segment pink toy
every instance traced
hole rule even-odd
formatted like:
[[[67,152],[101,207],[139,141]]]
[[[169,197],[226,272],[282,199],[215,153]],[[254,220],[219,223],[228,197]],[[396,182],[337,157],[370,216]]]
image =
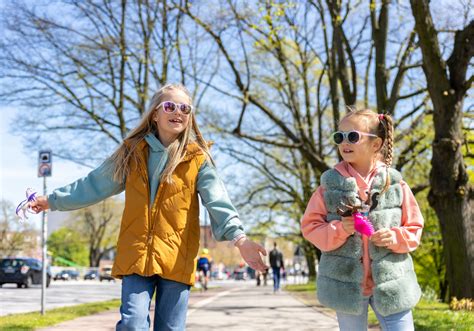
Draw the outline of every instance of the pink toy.
[[[337,213],[341,216],[346,217],[353,216],[354,224],[354,228],[356,231],[369,237],[375,232],[373,225],[370,221],[361,211],[367,211],[367,213],[373,210],[377,207],[378,203],[378,197],[379,193],[375,192],[373,195],[369,195],[367,202],[363,202],[360,198],[357,197],[358,203],[354,204],[345,203],[341,203],[341,207],[337,208]]]
[[[375,232],[372,224],[367,217],[363,216],[360,212],[356,212],[352,214],[354,221],[354,227],[356,231],[369,237]]]

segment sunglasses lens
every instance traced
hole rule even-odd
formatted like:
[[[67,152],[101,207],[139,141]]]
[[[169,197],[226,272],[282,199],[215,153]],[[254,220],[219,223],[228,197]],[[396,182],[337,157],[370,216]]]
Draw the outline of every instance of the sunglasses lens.
[[[348,133],[347,137],[349,142],[355,144],[353,143],[357,143],[359,141],[360,137],[359,133],[355,131],[352,131]]]
[[[333,135],[333,139],[336,144],[338,144],[342,143],[342,142],[344,138],[343,134],[340,132],[335,132]]]
[[[168,113],[173,113],[175,111],[176,105],[174,103],[170,102],[165,102],[163,105],[163,110]]]
[[[180,107],[180,111],[184,114],[189,114],[191,112],[192,108],[190,105],[185,104],[181,104]]]

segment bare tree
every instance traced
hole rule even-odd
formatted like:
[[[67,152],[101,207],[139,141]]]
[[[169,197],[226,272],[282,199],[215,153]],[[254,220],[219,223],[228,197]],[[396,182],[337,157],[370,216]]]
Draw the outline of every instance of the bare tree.
[[[190,38],[181,31],[181,12],[169,8],[168,1],[92,1],[62,0],[53,4],[43,3],[35,6],[17,1],[6,5],[3,24],[8,34],[0,43],[1,75],[3,85],[0,94],[3,101],[33,110],[28,116],[20,116],[16,121],[19,134],[25,137],[26,144],[32,147],[41,144],[55,146],[54,151],[57,155],[81,163],[97,164],[119,144],[146,109],[148,99],[155,90],[170,80],[184,80],[183,70],[198,76],[201,69],[205,70],[205,60],[197,57],[194,49],[199,42],[198,35],[193,35],[193,42],[187,42]],[[189,80],[189,88],[197,93],[203,92]],[[55,8],[56,15],[51,15],[51,5]],[[61,140],[65,144],[52,144]]]
[[[101,260],[105,256],[116,249],[116,243],[118,238],[118,234],[123,207],[122,203],[113,199],[108,199],[97,205],[85,208],[75,213],[71,223],[74,228],[81,234],[89,249],[89,262],[91,267],[98,267]]]
[[[0,256],[12,256],[25,254],[28,255],[32,254],[37,247],[38,249],[38,239],[39,233],[32,225],[29,221],[21,222],[14,213],[15,207],[11,202],[2,199],[0,202],[1,213],[0,218]]]
[[[438,37],[438,33],[433,22],[428,0],[411,0],[411,7],[416,24],[415,26],[423,58],[423,68],[426,78],[429,92],[434,110],[434,126],[435,136],[432,149],[433,153],[431,164],[429,202],[436,212],[441,224],[450,296],[474,298],[474,224],[472,206],[474,195],[473,188],[470,184],[462,151],[464,141],[462,128],[463,110],[463,104],[467,91],[472,85],[474,77],[466,78],[470,62],[474,55],[474,20],[467,24],[462,30],[456,31],[451,54],[447,60],[443,60]]]
[[[247,147],[246,151],[229,144],[221,148],[224,152],[238,162],[240,167],[244,165],[249,168],[247,175],[252,175],[252,185],[243,185],[244,189],[240,199],[237,199],[237,206],[245,216],[249,214],[260,221],[251,230],[249,234],[264,238],[270,236],[284,237],[302,246],[305,254],[311,276],[315,276],[315,262],[321,253],[314,246],[302,238],[300,232],[299,222],[305,210],[314,188],[313,177],[309,164],[303,159],[297,150],[284,150],[276,148],[264,147],[256,143],[244,142]]]
[[[215,9],[218,14],[200,15],[200,7],[187,2],[179,9],[209,35],[212,42],[219,47],[223,79],[213,81],[209,84],[214,93],[232,102],[233,111],[226,112],[226,116],[213,116],[208,122],[221,136],[236,138],[224,150],[231,156],[254,170],[268,182],[253,181],[245,196],[251,199],[253,207],[267,208],[268,213],[275,210],[281,214],[292,209],[296,212],[290,219],[297,225],[321,173],[329,168],[328,162],[337,161],[336,148],[323,142],[329,140],[329,132],[334,131],[339,123],[341,102],[352,105],[356,103],[359,77],[357,62],[373,52],[372,42],[375,36],[365,32],[370,20],[369,5],[364,9],[358,4],[354,10],[351,6],[342,8],[337,1],[312,1],[302,4],[286,4],[261,1],[256,4],[228,1],[216,3]],[[377,54],[377,62],[387,78],[376,83],[386,90],[391,87],[390,95],[386,96],[383,102],[391,105],[392,114],[398,102],[403,102],[408,111],[395,113],[400,129],[408,129],[405,120],[413,116],[424,116],[423,107],[427,102],[421,102],[415,107],[406,106],[409,102],[401,94],[407,88],[402,88],[405,74],[412,70],[419,70],[420,63],[410,57],[414,49],[412,29],[406,29],[407,38],[400,41],[398,50],[390,53],[390,69],[386,58]],[[417,144],[404,144],[400,147],[405,148],[403,161],[398,164],[400,169],[411,161],[416,152],[424,152]],[[378,47],[386,48],[389,30],[386,26],[377,36]],[[279,176],[279,172],[290,175],[295,181],[287,181]],[[365,16],[349,20],[354,11]],[[280,165],[286,162],[296,173]],[[414,133],[418,121],[413,123],[410,134]],[[305,167],[293,167],[298,162],[306,163]],[[388,72],[396,72],[395,78],[389,79]],[[302,206],[296,206],[296,200],[303,201]],[[254,199],[259,195],[265,201]],[[370,88],[370,84],[365,83],[363,87]],[[296,196],[291,196],[290,191],[296,192]],[[420,142],[421,138],[412,141]]]

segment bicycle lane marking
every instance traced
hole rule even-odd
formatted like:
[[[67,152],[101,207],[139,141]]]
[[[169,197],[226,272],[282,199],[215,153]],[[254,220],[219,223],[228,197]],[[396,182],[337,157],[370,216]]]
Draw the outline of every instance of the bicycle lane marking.
[[[192,305],[192,306],[188,311],[187,315],[189,316],[197,310],[211,303],[219,298],[223,296],[225,296],[231,293],[239,290],[241,288],[235,288],[230,290],[229,290],[217,293],[217,294],[211,297],[202,300]]]

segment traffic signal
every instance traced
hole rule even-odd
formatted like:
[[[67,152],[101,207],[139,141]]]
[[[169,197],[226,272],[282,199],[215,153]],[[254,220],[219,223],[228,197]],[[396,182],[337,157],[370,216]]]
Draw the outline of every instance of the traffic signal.
[[[52,154],[50,150],[44,150],[39,152],[38,167],[38,177],[50,177],[52,174]]]

